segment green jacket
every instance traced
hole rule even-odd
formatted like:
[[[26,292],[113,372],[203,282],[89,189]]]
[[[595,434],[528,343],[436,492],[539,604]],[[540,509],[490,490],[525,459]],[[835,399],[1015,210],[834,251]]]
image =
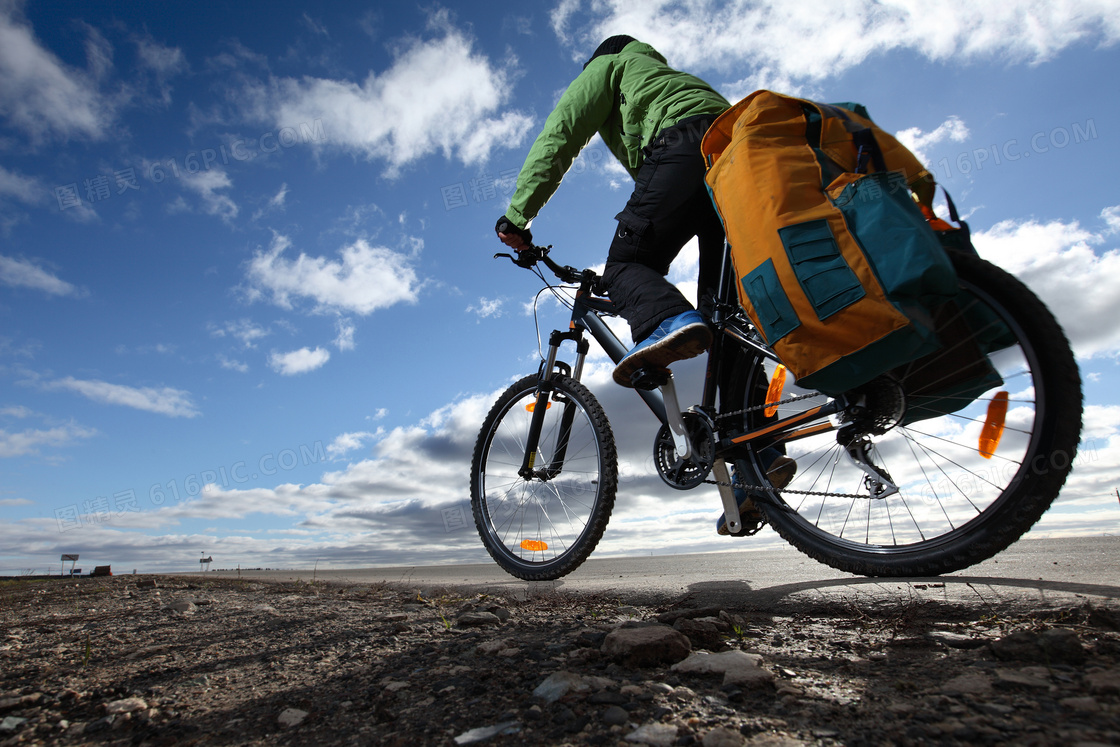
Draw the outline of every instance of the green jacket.
[[[506,216],[519,228],[525,228],[556,190],[570,165],[596,132],[631,175],[635,177],[644,160],[642,150],[664,129],[690,116],[721,113],[731,105],[700,78],[670,68],[663,57],[650,45],[633,40],[620,53],[595,56],[565,91],[533,145],[521,170]]]

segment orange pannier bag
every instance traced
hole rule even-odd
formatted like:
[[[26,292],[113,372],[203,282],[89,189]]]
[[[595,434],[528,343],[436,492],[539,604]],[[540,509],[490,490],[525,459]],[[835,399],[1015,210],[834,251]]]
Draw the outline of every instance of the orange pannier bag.
[[[717,118],[701,142],[708,167],[706,180],[730,244],[740,303],[776,354],[802,385],[834,396],[854,388],[891,369],[933,352],[938,346],[931,311],[956,296],[959,287],[953,267],[921,208],[930,209],[935,185],[929,173],[907,148],[874,124],[859,104],[830,105],[758,90]]]

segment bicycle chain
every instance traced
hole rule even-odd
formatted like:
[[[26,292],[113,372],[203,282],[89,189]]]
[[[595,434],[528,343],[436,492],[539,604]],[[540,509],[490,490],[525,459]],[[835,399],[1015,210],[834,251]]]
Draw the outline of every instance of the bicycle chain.
[[[857,494],[837,493],[832,492],[799,490],[779,488],[775,488],[771,486],[763,486],[751,485],[751,490],[780,494],[789,493],[787,494],[809,495],[813,496],[847,498],[870,498],[870,497]],[[737,487],[732,483],[726,483],[718,480],[706,479],[704,483],[718,486]]]
[[[754,406],[735,411],[720,414],[715,417],[717,421],[759,410],[763,410],[772,407],[776,407],[804,400],[816,398],[823,396],[819,393],[809,393],[811,394],[800,395],[766,404]]]
[[[811,394],[800,395],[766,404],[754,406],[718,415],[715,419],[720,420],[768,408],[789,404],[800,401],[820,397],[820,393],[809,393]],[[751,489],[778,494],[784,493],[828,497],[851,498],[863,498],[861,495],[820,491],[812,491],[775,488],[771,486],[751,486]],[[734,488],[734,484],[706,478],[703,483]]]

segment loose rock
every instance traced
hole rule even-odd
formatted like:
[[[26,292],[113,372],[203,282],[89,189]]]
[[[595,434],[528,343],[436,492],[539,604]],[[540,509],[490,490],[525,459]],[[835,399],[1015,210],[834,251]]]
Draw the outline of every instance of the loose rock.
[[[675,663],[685,658],[691,650],[691,645],[688,639],[678,631],[665,625],[654,624],[637,627],[623,627],[611,632],[605,639],[602,648],[602,653],[611,659],[630,667],[644,667]]]
[[[279,724],[286,728],[293,728],[299,726],[309,716],[308,712],[294,708],[287,708],[279,714],[278,719]]]
[[[625,737],[625,741],[641,744],[651,745],[651,747],[669,747],[676,743],[678,732],[677,727],[667,724],[651,723],[643,725]]]

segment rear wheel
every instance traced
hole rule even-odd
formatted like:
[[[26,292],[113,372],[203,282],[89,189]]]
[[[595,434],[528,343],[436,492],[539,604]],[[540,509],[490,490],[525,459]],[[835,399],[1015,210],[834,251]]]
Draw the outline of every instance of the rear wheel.
[[[602,536],[613,508],[617,485],[617,459],[613,435],[603,409],[584,385],[566,376],[556,374],[530,476],[521,474],[530,426],[536,404],[538,376],[527,376],[507,389],[493,406],[480,431],[472,460],[471,499],[474,518],[483,543],[496,562],[511,575],[527,580],[553,580],[574,571],[590,554]]]
[[[943,349],[876,380],[851,395],[863,408],[857,416],[854,409],[816,433],[807,425],[794,437],[773,444],[798,461],[797,475],[783,490],[775,490],[764,480],[765,462],[775,454],[761,443],[745,450],[734,463],[741,479],[755,482],[756,504],[780,535],[807,555],[843,571],[872,576],[932,576],[964,568],[995,555],[1028,531],[1055,499],[1072,466],[1081,431],[1082,397],[1078,369],[1063,332],[1047,308],[1013,276],[977,257],[952,253],[962,293],[935,316]],[[723,411],[747,409],[730,424],[755,429],[767,421],[762,405],[773,365],[747,365],[746,354],[737,369],[751,372],[724,389]],[[787,386],[775,417],[783,418],[825,403],[826,396]],[[846,456],[844,445],[854,440],[864,466]],[[896,493],[883,488],[884,479],[898,488]]]

